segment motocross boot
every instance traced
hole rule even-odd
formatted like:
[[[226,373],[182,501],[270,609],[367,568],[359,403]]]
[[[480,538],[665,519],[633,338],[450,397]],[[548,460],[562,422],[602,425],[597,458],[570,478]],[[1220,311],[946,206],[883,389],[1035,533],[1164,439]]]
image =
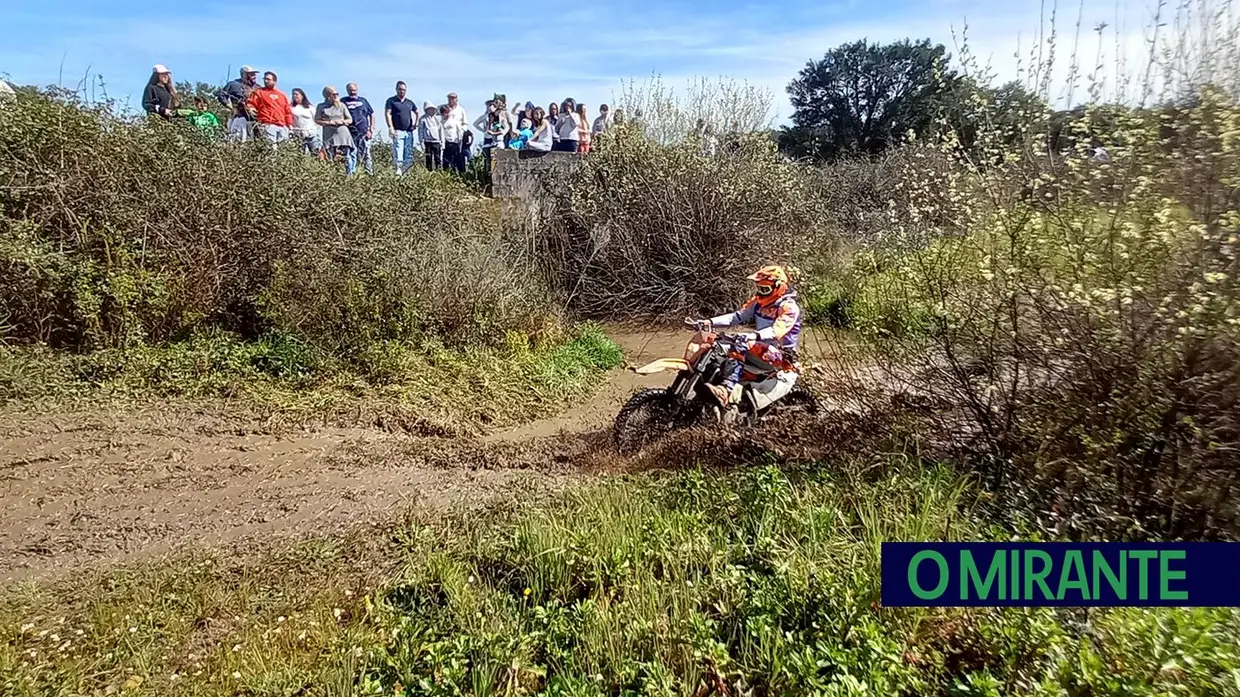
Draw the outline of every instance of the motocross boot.
[[[721,422],[725,424],[731,424],[736,422],[739,416],[739,411],[736,405],[732,403],[732,394],[733,390],[723,385],[716,385],[712,384],[707,386],[713,396],[719,401],[720,405],[718,415]]]
[[[711,393],[719,402],[721,406],[726,409],[729,405],[731,400],[731,390],[726,386],[714,384],[707,385],[707,387]]]

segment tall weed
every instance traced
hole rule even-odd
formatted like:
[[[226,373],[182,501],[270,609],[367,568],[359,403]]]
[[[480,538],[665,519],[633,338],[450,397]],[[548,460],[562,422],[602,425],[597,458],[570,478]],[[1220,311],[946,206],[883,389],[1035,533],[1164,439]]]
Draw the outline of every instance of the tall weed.
[[[953,136],[934,145],[953,164],[949,175],[934,182],[954,224],[948,227],[935,220],[945,208],[933,198],[905,196],[916,216],[892,217],[892,269],[865,280],[882,300],[879,316],[897,321],[862,324],[892,376],[915,386],[949,404],[933,431],[949,435],[960,456],[978,467],[990,485],[1002,492],[995,510],[1040,510],[1044,529],[1117,537],[1233,537],[1240,534],[1240,514],[1234,495],[1240,479],[1235,456],[1240,442],[1240,274],[1235,257],[1240,228],[1240,104],[1234,73],[1211,72],[1218,83],[1178,82],[1153,56],[1145,82],[1162,86],[1163,101],[1125,106],[1090,104],[1055,122],[1048,118],[1028,121],[1016,146],[1008,129],[980,129],[968,150]],[[1173,37],[1171,53],[1188,51],[1181,37]],[[949,204],[954,200],[971,201],[959,212]],[[1106,158],[1094,153],[1096,144],[1106,147]],[[927,244],[942,233],[954,238]]]

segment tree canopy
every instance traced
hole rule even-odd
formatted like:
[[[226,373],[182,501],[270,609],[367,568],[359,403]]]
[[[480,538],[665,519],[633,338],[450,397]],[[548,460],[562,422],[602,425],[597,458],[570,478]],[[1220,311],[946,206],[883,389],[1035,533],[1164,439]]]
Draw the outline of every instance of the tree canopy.
[[[790,155],[820,159],[831,159],[850,154],[877,153],[898,142],[911,130],[919,135],[928,132],[960,80],[960,76],[948,67],[946,48],[927,39],[914,42],[907,39],[886,45],[874,44],[863,39],[829,50],[821,60],[809,62],[789,85],[788,90],[794,110],[792,120],[794,125],[783,132],[780,143]]]

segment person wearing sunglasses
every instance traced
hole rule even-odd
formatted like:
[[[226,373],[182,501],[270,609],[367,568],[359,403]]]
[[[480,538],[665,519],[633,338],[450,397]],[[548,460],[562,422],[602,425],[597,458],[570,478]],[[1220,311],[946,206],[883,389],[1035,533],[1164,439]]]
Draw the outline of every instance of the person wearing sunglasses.
[[[776,369],[781,388],[778,392],[785,394],[795,383],[799,370],[796,353],[798,340],[802,325],[802,313],[796,299],[796,292],[790,288],[788,273],[781,265],[767,265],[747,277],[754,284],[754,295],[739,310],[704,320],[686,319],[688,325],[718,327],[751,326],[756,330],[747,334],[748,344],[744,362],[732,360],[729,372],[720,384],[707,386],[725,409],[732,406],[739,396],[736,389],[746,365],[765,370]]]

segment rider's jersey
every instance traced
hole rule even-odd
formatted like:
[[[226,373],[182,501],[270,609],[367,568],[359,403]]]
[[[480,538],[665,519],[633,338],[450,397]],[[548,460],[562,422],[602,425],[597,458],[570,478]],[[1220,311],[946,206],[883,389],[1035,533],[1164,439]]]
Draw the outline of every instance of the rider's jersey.
[[[743,307],[732,313],[711,318],[711,323],[715,326],[724,327],[742,325],[753,325],[760,340],[773,343],[786,352],[795,354],[802,325],[802,318],[795,291],[789,290],[777,300],[766,307],[759,306],[757,297],[751,298]]]

